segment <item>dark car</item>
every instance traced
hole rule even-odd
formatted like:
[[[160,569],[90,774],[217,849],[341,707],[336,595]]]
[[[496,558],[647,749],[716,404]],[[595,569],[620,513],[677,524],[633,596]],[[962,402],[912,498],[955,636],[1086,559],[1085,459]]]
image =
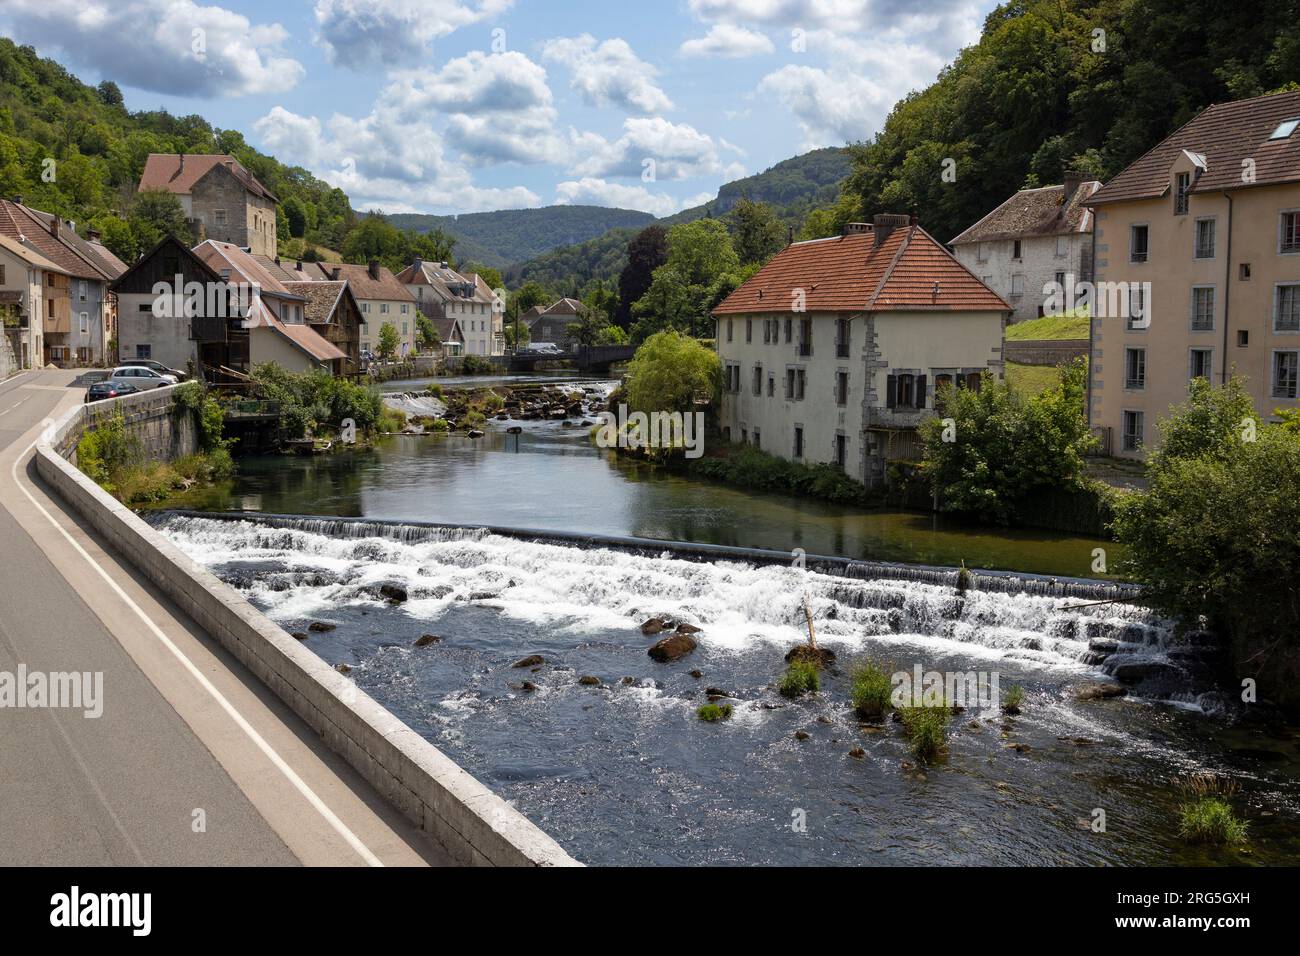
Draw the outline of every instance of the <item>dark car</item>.
[[[85,399],[86,403],[105,400],[131,394],[139,393],[141,389],[131,384],[120,381],[108,380],[94,383],[88,388]]]

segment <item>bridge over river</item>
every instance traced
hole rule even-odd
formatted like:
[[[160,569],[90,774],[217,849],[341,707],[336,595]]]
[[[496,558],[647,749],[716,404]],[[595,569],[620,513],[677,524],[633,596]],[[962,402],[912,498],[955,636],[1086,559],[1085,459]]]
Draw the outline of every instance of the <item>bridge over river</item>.
[[[581,346],[572,351],[554,354],[524,353],[487,357],[492,364],[506,372],[531,372],[541,367],[561,365],[574,368],[583,372],[608,372],[613,365],[630,361],[635,352],[635,347],[630,345],[608,345],[604,346]]]

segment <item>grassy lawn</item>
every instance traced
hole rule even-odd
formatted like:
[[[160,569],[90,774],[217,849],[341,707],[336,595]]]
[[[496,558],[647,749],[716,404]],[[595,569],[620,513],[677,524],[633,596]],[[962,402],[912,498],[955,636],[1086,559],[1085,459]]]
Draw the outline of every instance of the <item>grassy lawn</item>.
[[[1011,362],[1005,364],[1005,378],[1013,388],[1025,395],[1034,395],[1042,392],[1058,383],[1060,372],[1056,366],[1034,366]]]
[[[1089,316],[1085,313],[1076,315],[1050,316],[1025,321],[1009,326],[1006,330],[1006,339],[1010,341],[1085,339],[1089,337]]]

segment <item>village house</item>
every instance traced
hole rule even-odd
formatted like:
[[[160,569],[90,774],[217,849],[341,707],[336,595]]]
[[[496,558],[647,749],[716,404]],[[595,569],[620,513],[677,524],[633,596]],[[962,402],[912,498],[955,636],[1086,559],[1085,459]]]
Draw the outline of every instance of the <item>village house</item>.
[[[384,324],[391,323],[400,337],[396,358],[403,358],[418,351],[417,305],[415,298],[405,285],[388,269],[374,259],[365,265],[338,263],[296,263],[285,271],[292,277],[289,281],[346,281],[360,309],[360,348],[363,353],[377,353],[379,333]]]
[[[32,356],[43,355],[44,289],[66,284],[70,277],[66,271],[29,246],[0,234],[0,320],[3,324],[4,336],[0,344],[0,381],[20,370],[32,368]],[[46,279],[47,273],[61,278],[57,283]],[[64,295],[60,309],[70,306]]]
[[[1198,376],[1219,384],[1235,374],[1241,376],[1258,412],[1267,419],[1279,407],[1295,408],[1300,394],[1300,92],[1289,92],[1211,106],[1134,162],[1087,200],[1096,217],[1096,278],[1099,286],[1124,289],[1132,306],[1119,315],[1094,316],[1091,325],[1091,371],[1088,400],[1088,419],[1109,453],[1138,458],[1157,441],[1156,422],[1173,405],[1186,401],[1189,381]]]
[[[1066,171],[1063,185],[1020,190],[950,242],[955,257],[986,285],[998,293],[1013,307],[1012,323],[1043,316],[1046,284],[1054,283],[1063,288],[1067,282],[1092,281],[1092,212],[1084,202],[1102,187],[1099,181],[1085,179],[1081,174]]]
[[[88,366],[115,361],[110,346],[115,330],[117,307],[108,285],[126,268],[99,240],[98,234],[89,229],[86,239],[76,233],[75,224],[54,215],[27,207],[18,200],[0,200],[0,234],[57,267],[57,271],[41,268],[43,310],[38,314],[30,309],[35,297],[21,278],[11,291],[26,285],[25,303],[15,303],[29,318],[26,337],[16,344],[16,360],[24,367],[39,367],[48,363],[63,366]]]
[[[570,350],[576,342],[572,327],[580,321],[581,314],[585,307],[581,302],[572,298],[565,297],[534,315],[527,320],[532,344],[551,343],[566,351]]]
[[[724,436],[734,442],[750,443],[780,457],[806,463],[832,463],[871,488],[884,484],[888,462],[920,459],[919,424],[935,412],[935,398],[945,386],[979,388],[986,373],[1001,378],[1003,331],[1012,308],[908,216],[879,215],[872,224],[849,224],[843,236],[790,244],[715,309],[717,349],[725,371],[721,421]]]
[[[147,157],[138,190],[162,189],[176,194],[198,239],[212,239],[248,249],[256,255],[275,256],[277,251],[277,198],[232,156],[219,154],[151,154]]]
[[[444,262],[431,263],[417,259],[396,278],[405,285],[415,298],[419,309],[432,319],[454,319],[458,326],[464,353],[483,356],[504,355],[503,301],[478,274],[461,275]]]

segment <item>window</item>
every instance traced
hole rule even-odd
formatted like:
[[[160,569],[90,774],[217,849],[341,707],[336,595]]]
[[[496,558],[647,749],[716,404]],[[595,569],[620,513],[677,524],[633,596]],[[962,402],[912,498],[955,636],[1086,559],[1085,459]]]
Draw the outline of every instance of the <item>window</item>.
[[[361,311],[364,315],[364,313],[369,313],[369,303],[363,302],[361,305]]]
[[[1251,267],[1250,263],[1240,263],[1239,268],[1239,277],[1241,281],[1248,281],[1251,277]]]
[[[729,343],[733,340],[733,319],[727,319],[726,338]]]
[[[1291,210],[1280,213],[1279,242],[1279,253],[1284,254],[1300,253],[1300,210]]]
[[[84,302],[87,298],[87,285],[86,281],[82,280],[79,283],[79,300]]]
[[[1274,353],[1272,397],[1292,399],[1297,398],[1297,372],[1300,367],[1300,353],[1293,351],[1279,351]]]
[[[88,334],[89,330],[89,317],[88,313],[83,311],[79,315],[80,334],[84,336]]]
[[[1282,284],[1277,286],[1275,298],[1274,325],[1275,331],[1300,331],[1300,283],[1294,284]]]
[[[1012,258],[1018,260],[1022,258],[1022,244],[1021,240],[1017,239],[1013,241],[1013,247]]]
[[[917,375],[913,373],[901,373],[887,377],[887,408],[911,410],[924,409],[926,405],[927,379],[925,375]]]
[[[804,369],[800,368],[795,370],[795,400],[801,401],[805,398],[806,380],[806,373]]]
[[[1300,117],[1282,121],[1270,136],[1270,140],[1275,140],[1284,139],[1290,136],[1300,125]]]
[[[727,367],[727,387],[730,392],[737,393],[740,391],[740,368],[739,364],[729,364]]]
[[[1126,329],[1131,330],[1145,330],[1149,325],[1146,314],[1146,306],[1145,287],[1140,283],[1132,283],[1129,289],[1128,315],[1126,319]]]
[[[1146,262],[1148,258],[1149,244],[1149,226],[1145,224],[1131,226],[1130,235],[1130,261],[1135,263]]]
[[[752,319],[745,319],[745,340],[747,344],[752,342]]]
[[[797,425],[794,429],[794,440],[793,457],[798,458],[803,457],[804,451],[804,444],[803,427]]]
[[[850,322],[846,319],[838,319],[836,327],[836,358],[848,358],[850,353]]]
[[[389,314],[389,303],[380,303],[380,314]]]
[[[769,373],[767,384],[767,395],[769,398],[774,397],[775,387],[775,378],[774,373]]]
[[[801,319],[799,351],[800,356],[806,357],[812,355],[812,319]]]
[[[787,318],[785,321],[785,341],[787,345],[793,342],[793,324],[791,319]]]
[[[1126,355],[1125,366],[1126,370],[1125,381],[1125,388],[1129,390],[1143,390],[1145,386],[1145,348],[1128,348],[1124,351]]]
[[[1214,327],[1215,313],[1215,289],[1211,287],[1193,287],[1192,292],[1191,315],[1191,330],[1196,331],[1212,331]]]
[[[1189,205],[1189,195],[1191,180],[1191,175],[1187,172],[1176,173],[1174,196],[1174,214],[1179,215],[1184,215],[1188,213]]]
[[[1124,411],[1122,421],[1122,446],[1124,451],[1133,451],[1140,450],[1143,445],[1144,415],[1141,411]]]
[[[741,433],[741,444],[748,444],[749,438],[749,433],[747,428],[742,424],[740,431]]]
[[[977,245],[977,261],[981,263],[987,262],[989,258],[988,247],[987,243],[983,242],[979,242]]]
[[[761,449],[761,433],[760,429],[756,427],[753,432],[753,443],[755,448]]]
[[[1192,349],[1190,352],[1189,379],[1203,378],[1208,381],[1212,380],[1212,349]]]
[[[771,340],[771,325],[770,320],[764,320],[763,326],[764,330],[764,344],[770,344]]]
[[[215,209],[213,213],[214,219],[214,224],[218,226],[225,226],[227,222],[225,209]]]
[[[6,282],[5,275],[5,264],[0,263],[0,285],[2,285]]]
[[[1248,347],[1249,341],[1249,330],[1238,330],[1237,337],[1237,343],[1239,347]]]
[[[964,383],[966,388],[977,393],[981,391],[983,378],[983,373],[979,372],[971,372],[964,375]]]
[[[1215,257],[1215,233],[1216,221],[1212,219],[1197,219],[1195,226],[1195,244],[1194,257],[1200,259]]]
[[[847,453],[847,440],[845,435],[837,433],[835,437],[835,463],[840,469],[844,469],[846,463]]]
[[[762,366],[756,364],[753,369],[752,380],[752,388],[754,396],[761,396],[763,385],[763,373]]]
[[[840,406],[846,406],[848,401],[848,389],[849,375],[847,371],[841,370],[836,372],[836,403]]]
[[[151,344],[137,344],[135,350],[135,358],[138,360],[152,360],[152,353]]]
[[[1011,295],[1015,296],[1024,294],[1025,280],[1023,274],[1013,274],[1011,284]]]
[[[1064,258],[1068,257],[1069,251],[1069,237],[1063,235],[1056,238],[1056,250],[1055,254],[1057,258]]]
[[[405,315],[409,314],[409,305],[405,303],[401,305],[401,314]]]

